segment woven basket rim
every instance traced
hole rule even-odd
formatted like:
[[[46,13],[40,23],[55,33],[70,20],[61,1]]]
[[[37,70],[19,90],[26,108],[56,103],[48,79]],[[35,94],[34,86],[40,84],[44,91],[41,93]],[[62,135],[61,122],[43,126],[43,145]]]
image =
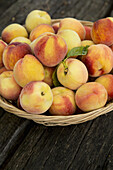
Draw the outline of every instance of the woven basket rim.
[[[36,114],[32,114],[25,112],[27,111],[21,110],[15,106],[7,100],[0,96],[0,107],[1,107],[5,110],[20,117],[25,118],[32,120],[37,123],[42,124],[46,126],[65,126],[69,125],[78,124],[92,120],[99,116],[107,113],[113,110],[113,103],[111,102],[107,104],[103,107],[99,109],[94,110],[86,113],[82,112],[84,113],[77,114],[66,116],[54,116],[39,114],[41,115]],[[94,22],[79,20],[82,24],[88,26],[92,27],[93,23]],[[59,22],[64,18],[60,18],[62,19],[52,19],[52,24]]]

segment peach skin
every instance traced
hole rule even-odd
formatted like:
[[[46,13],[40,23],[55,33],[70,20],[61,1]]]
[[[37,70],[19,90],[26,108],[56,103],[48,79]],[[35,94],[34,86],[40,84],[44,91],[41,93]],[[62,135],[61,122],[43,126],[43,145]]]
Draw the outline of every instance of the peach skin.
[[[104,86],[99,83],[95,82],[89,82],[83,85],[79,88],[77,90],[75,94],[75,100],[77,105],[81,110],[85,112],[90,111],[101,108],[102,107],[106,104],[108,97],[107,91],[106,90]]]
[[[45,33],[41,35],[31,43],[32,49],[33,50],[36,57],[40,60],[42,64],[49,67],[53,67],[59,64],[65,57],[67,53],[67,45],[65,41],[61,36],[51,33]]]
[[[0,70],[0,74],[4,72],[4,71],[8,71],[5,67],[1,67]]]
[[[75,95],[73,91],[64,87],[56,87],[52,89],[53,97],[53,102],[49,110],[50,114],[55,115],[62,116],[66,116],[74,114],[76,110],[75,97],[74,97]]]
[[[85,46],[84,47],[88,45],[89,46],[94,45],[94,42],[90,40],[85,40],[81,41],[81,46]]]
[[[17,61],[17,62],[14,67],[14,77],[17,83],[22,87],[23,87],[28,83],[32,81],[42,81],[44,78],[45,74],[44,69],[42,65],[33,55],[28,54],[24,56],[25,57],[21,59]]]
[[[26,54],[30,54],[32,53],[31,50],[30,46],[27,44],[25,43],[15,42],[10,44],[5,48],[5,49],[3,53],[3,63],[7,70],[13,70],[14,66],[19,59],[24,57]]]
[[[59,27],[59,22],[57,23],[52,24],[52,26],[55,32],[55,34],[57,34]]]
[[[89,75],[92,77],[97,77],[110,72],[112,70],[113,66],[113,53],[111,49],[107,46],[103,44],[100,44],[96,45],[92,45],[88,48],[88,52],[87,55],[82,56],[82,60],[83,62],[86,66],[88,70]]]
[[[13,71],[5,71],[1,74],[0,75],[0,95],[4,97],[5,99],[12,100],[16,100],[18,98],[21,91],[21,87],[17,84],[13,76]]]
[[[17,37],[13,39],[10,43],[16,42],[27,43],[28,45],[32,42],[27,38],[23,37]]]
[[[5,40],[6,43],[10,43],[14,38],[22,36],[22,37],[26,37],[27,39],[28,35],[28,34],[26,30],[22,25],[14,23],[15,24],[11,24],[9,25],[5,28],[3,30],[1,35],[4,42]]]
[[[105,74],[107,75],[103,75],[96,79],[95,81],[103,85],[107,91],[108,95],[108,101],[113,100],[113,75],[111,74]]]
[[[113,44],[113,17],[108,17],[106,18],[100,19],[95,22],[94,23],[92,29],[91,35],[92,39],[93,40],[95,44],[104,44],[110,46]]]
[[[85,39],[86,40],[92,40],[91,36],[91,32],[92,28],[88,26],[84,26],[86,32]]]
[[[84,26],[81,24],[79,20],[72,18],[65,18],[61,20],[60,23],[58,32],[66,29],[70,29],[76,32],[76,34],[77,32],[81,40],[84,40],[86,33]]]
[[[4,41],[0,40],[0,68],[3,67],[3,52],[5,48],[7,45]]]
[[[67,59],[65,64],[67,67],[65,68],[62,62],[58,67],[57,72],[57,76],[59,81],[63,86],[73,90],[75,90],[81,86],[83,84],[87,82],[88,78],[88,72],[86,67],[80,60],[72,58],[68,58],[70,59]]]
[[[56,67],[46,67],[45,65],[44,69],[45,73],[45,77],[43,81],[49,85],[51,88],[53,86],[53,82],[52,77],[54,71]]]
[[[29,83],[22,89],[20,96],[20,103],[23,109],[27,112],[33,114],[31,113],[36,114],[41,114],[47,111],[50,107],[53,101],[53,95],[51,90],[48,84],[47,84],[43,82],[37,81],[33,81]]]
[[[41,24],[39,25],[31,31],[30,36],[30,40],[32,41],[39,37],[40,35],[46,32],[48,32],[55,33],[53,28],[51,28],[53,27],[47,24]]]

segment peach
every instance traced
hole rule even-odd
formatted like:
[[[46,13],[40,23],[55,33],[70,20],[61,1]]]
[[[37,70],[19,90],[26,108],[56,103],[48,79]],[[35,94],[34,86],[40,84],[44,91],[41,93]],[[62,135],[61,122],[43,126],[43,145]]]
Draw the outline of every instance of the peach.
[[[108,99],[109,101],[113,99],[113,75],[111,74],[105,74],[107,75],[103,75],[96,79],[95,81],[103,85],[107,91],[108,95]]]
[[[65,18],[61,20],[60,23],[60,24],[58,32],[66,29],[70,29],[78,33],[79,36],[81,40],[84,40],[86,32],[84,26],[81,24],[79,20],[72,18]]]
[[[45,77],[43,81],[49,85],[51,88],[53,85],[53,83],[52,76],[55,69],[55,67],[46,67],[45,65],[44,69],[45,73]]]
[[[84,26],[86,32],[85,39],[86,40],[92,40],[91,36],[91,32],[92,28],[88,26]]]
[[[55,34],[57,34],[59,27],[59,22],[52,24],[52,26],[55,32]]]
[[[92,40],[93,40],[95,44],[104,44],[110,46],[113,44],[113,37],[112,39],[113,35],[113,17],[108,17],[106,18],[100,19],[95,22],[94,23],[92,28],[91,37],[92,35]]]
[[[0,70],[0,74],[4,72],[4,71],[8,71],[5,67],[1,67]]]
[[[32,42],[27,38],[23,37],[17,37],[13,39],[10,43],[16,42],[27,43],[28,45]]]
[[[14,38],[22,36],[22,37],[26,37],[27,39],[28,35],[28,34],[26,30],[22,25],[14,23],[15,24],[11,24],[4,28],[2,32],[1,36],[4,42],[5,40],[6,43],[10,43]]]
[[[97,77],[110,72],[112,70],[113,66],[113,53],[111,49],[107,46],[103,44],[99,44],[97,45],[92,45],[88,48],[88,52],[87,55],[82,56],[82,60],[86,66],[88,70],[90,76],[93,77]]]
[[[35,56],[40,60],[42,64],[49,67],[53,67],[59,64],[65,57],[67,53],[67,45],[64,39],[58,35],[51,33],[45,33],[41,35],[31,43],[31,47],[34,52]]]
[[[30,36],[30,40],[32,41],[39,37],[40,35],[46,32],[56,33],[54,31],[54,30],[51,25],[45,24],[41,24],[39,25],[31,31]]]
[[[67,43],[68,51],[69,52],[72,48],[81,46],[81,40],[79,36],[75,31],[71,30],[67,30],[69,29],[65,30],[59,31],[57,35],[61,36],[66,42]]]
[[[108,96],[107,92],[104,86],[99,83],[95,82],[89,82],[83,85],[79,88],[77,90],[75,94],[75,100],[77,105],[81,110],[85,112],[90,111],[101,108],[102,107],[106,104]]]
[[[0,40],[0,68],[3,67],[3,52],[5,48],[7,45],[4,41]]]
[[[51,19],[50,15],[46,12],[41,10],[34,10],[30,12],[27,16],[25,21],[25,25],[28,32],[30,32],[40,24],[47,24],[51,25]]]
[[[65,116],[71,115],[75,113],[76,110],[75,97],[74,98],[75,95],[73,91],[64,87],[56,87],[52,89],[53,97],[53,102],[49,110],[50,114],[54,115]]]
[[[113,52],[113,43],[110,47]]]
[[[81,42],[81,46],[87,46],[88,45],[89,46],[94,45],[94,42],[90,40],[84,40],[82,41]]]
[[[22,87],[23,87],[28,83],[31,81],[41,81],[43,80],[45,75],[43,66],[42,65],[33,55],[28,54],[23,57],[25,58],[21,58],[20,60],[18,60],[14,67],[14,77],[17,83]]]
[[[50,107],[53,101],[53,95],[51,90],[48,84],[47,84],[43,82],[37,81],[33,81],[29,83],[22,89],[20,96],[20,103],[23,109],[27,112],[33,114],[31,113],[37,114],[41,114],[47,111]]]
[[[31,50],[30,46],[27,44],[25,43],[15,42],[10,44],[4,49],[3,56],[3,62],[6,68],[6,69],[11,70],[13,70],[15,64],[19,59],[24,57],[26,54],[30,54],[32,53]]]
[[[66,69],[63,64],[62,62],[58,67],[57,72],[57,76],[60,83],[64,86],[70,89],[75,90],[81,86],[83,84],[87,82],[88,78],[88,72],[86,67],[82,62],[77,59],[72,58],[68,58],[70,59],[67,59],[65,65],[66,65]]]
[[[0,75],[0,95],[4,97],[5,99],[12,100],[16,100],[18,98],[21,91],[21,87],[17,84],[13,76],[13,71],[5,71],[1,74]]]

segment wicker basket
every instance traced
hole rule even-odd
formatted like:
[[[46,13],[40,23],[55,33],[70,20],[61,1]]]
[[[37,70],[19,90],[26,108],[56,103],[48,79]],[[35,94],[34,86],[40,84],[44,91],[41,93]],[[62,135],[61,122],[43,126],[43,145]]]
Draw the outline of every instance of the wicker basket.
[[[1,107],[5,110],[18,116],[21,117],[33,120],[34,122],[48,126],[57,126],[57,125],[61,126],[65,126],[69,125],[82,123],[90,120],[94,119],[99,116],[107,113],[113,110],[113,104],[112,102],[107,104],[106,106],[96,110],[86,113],[79,114],[68,116],[53,116],[43,115],[31,114],[19,109],[13,105],[10,101],[8,101],[2,97],[0,95],[0,107]],[[82,24],[88,26],[92,27],[93,23],[88,21],[80,21]],[[56,19],[52,20],[52,23],[55,23],[60,22],[61,19]]]

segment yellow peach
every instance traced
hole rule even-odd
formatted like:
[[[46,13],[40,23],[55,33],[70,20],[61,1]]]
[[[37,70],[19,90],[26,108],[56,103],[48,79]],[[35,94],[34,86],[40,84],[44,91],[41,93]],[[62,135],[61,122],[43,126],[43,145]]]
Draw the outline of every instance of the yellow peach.
[[[27,43],[29,45],[31,43],[30,39],[23,37],[17,37],[13,39],[10,43],[16,42]]]

